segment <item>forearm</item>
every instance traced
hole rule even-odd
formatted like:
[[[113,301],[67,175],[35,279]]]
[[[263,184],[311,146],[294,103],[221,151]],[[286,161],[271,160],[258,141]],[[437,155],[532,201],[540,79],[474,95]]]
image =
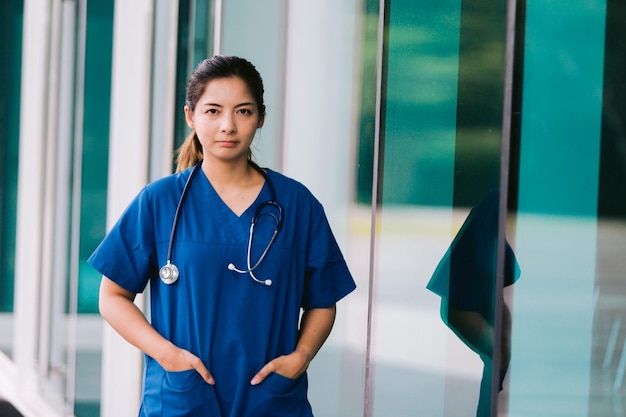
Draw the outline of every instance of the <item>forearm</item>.
[[[122,291],[118,288],[108,278],[104,278],[100,290],[99,307],[101,316],[115,331],[127,341],[148,355],[160,362],[163,355],[167,355],[168,349],[173,349],[173,345],[156,331],[147,320],[143,313],[134,302],[134,294]]]
[[[124,289],[106,277],[103,277],[100,289],[99,309],[102,316],[124,339],[157,361],[166,371],[182,371],[194,368],[207,383],[214,385],[215,381],[210,373],[199,357],[184,349],[178,347],[158,333],[147,320],[142,312],[134,303],[135,294]]]
[[[466,311],[456,308],[453,304],[448,304],[448,323],[455,332],[468,346],[479,354],[492,358],[493,356],[493,345],[494,329],[483,316],[475,312]],[[500,335],[500,368],[507,369],[510,361],[511,345],[511,316],[509,308],[503,300],[502,307],[502,325]]]
[[[448,308],[448,323],[458,336],[472,349],[481,355],[492,356],[493,339],[493,329],[489,324],[479,313],[462,310],[457,308],[453,305],[449,303]]]
[[[302,316],[300,326],[300,332],[295,351],[300,351],[305,353],[309,362],[313,359],[328,337],[333,327],[336,314],[336,305],[326,308],[318,308],[305,311]]]

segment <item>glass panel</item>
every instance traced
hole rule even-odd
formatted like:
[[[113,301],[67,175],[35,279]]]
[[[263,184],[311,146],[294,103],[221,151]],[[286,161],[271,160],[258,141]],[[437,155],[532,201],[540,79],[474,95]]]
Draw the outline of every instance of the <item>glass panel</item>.
[[[355,136],[342,135],[347,125],[352,133],[352,121],[347,118],[325,117],[323,130],[328,131],[324,140],[312,140],[319,145],[306,153],[314,158],[313,169],[333,170],[333,187],[328,186],[328,175],[317,174],[318,182],[311,178],[305,183],[309,187],[316,187],[320,191],[317,197],[326,196],[323,191],[336,187],[334,198],[327,198],[324,207],[333,224],[333,229],[358,288],[338,303],[336,323],[329,339],[324,345],[309,368],[309,398],[315,415],[334,417],[364,417],[364,397],[366,386],[367,317],[369,306],[370,265],[372,226],[371,222],[376,106],[378,32],[379,2],[375,0],[366,0],[362,6],[357,2],[349,2],[360,6],[354,9],[345,2],[340,6],[336,18],[346,22],[342,33],[345,38],[333,40],[334,46],[327,45],[327,39],[315,44],[309,39],[299,40],[309,47],[308,53],[323,45],[326,62],[334,62],[332,76],[307,68],[308,63],[301,63],[296,69],[310,78],[323,92],[319,95],[299,94],[307,97],[310,104],[301,103],[297,106],[299,115],[288,111],[289,122],[301,127],[318,117],[310,117],[323,108],[322,113],[348,114],[354,112],[359,118]],[[331,85],[332,94],[338,96],[347,90],[348,80],[335,78],[336,73],[350,74],[358,71],[359,79],[355,81],[359,99],[347,105],[345,99],[327,100],[328,92],[326,86]],[[355,150],[355,155],[346,160],[347,154],[322,161],[319,157],[326,158],[329,143],[333,143],[334,152],[341,154],[342,144],[336,146],[336,142],[351,141],[350,148]],[[354,40],[347,36],[345,28],[357,21],[358,36]],[[354,42],[355,53],[342,53],[348,43],[347,38]],[[343,167],[346,162],[352,163],[349,169],[337,169],[336,164]],[[309,145],[298,144],[299,153],[305,147]],[[357,15],[349,15],[347,11],[355,10]],[[301,175],[297,168],[293,170],[294,175]],[[307,168],[299,165],[300,171],[305,172]],[[330,31],[325,38],[331,39]],[[303,140],[311,141],[310,135]],[[315,33],[305,33],[310,37]]]
[[[179,8],[178,23],[178,36],[176,85],[175,90],[176,98],[174,124],[174,149],[178,148],[183,142],[189,131],[182,115],[182,110],[185,104],[185,89],[188,76],[201,61],[212,54],[213,47],[212,43],[211,24],[213,17],[212,12],[215,3],[211,0],[181,0],[177,3]]]
[[[626,368],[626,302],[626,283],[623,278],[626,267],[626,203],[626,135],[626,80],[623,76],[626,72],[626,4],[620,0],[607,0],[607,9],[603,100],[599,183],[595,287],[597,297],[594,310],[591,367],[591,383],[589,394],[592,399],[589,409],[589,416],[618,416],[626,414],[624,375]]]
[[[622,319],[626,304],[624,278],[626,239],[626,184],[624,142],[624,84],[626,32],[623,25],[626,9],[623,2],[601,0],[582,3],[559,1],[547,3],[528,2],[527,11],[519,185],[519,213],[516,227],[519,259],[523,259],[524,277],[514,294],[513,349],[508,415],[557,416],[624,416],[623,366],[624,362],[624,331]]]
[[[416,412],[430,416],[473,415],[478,406],[482,378],[486,395],[481,396],[482,415],[489,415],[491,395],[491,352],[499,346],[493,346],[494,304],[497,248],[505,246],[498,241],[499,231],[501,135],[506,33],[506,5],[496,2],[450,0],[441,2],[394,0],[390,5],[386,92],[383,135],[381,139],[382,171],[381,209],[377,223],[375,284],[372,349],[374,385],[373,415],[415,416]],[[469,218],[470,209],[482,201]]]
[[[113,18],[113,5],[106,2],[88,2],[87,27],[85,75],[83,136],[82,193],[81,209],[80,266],[79,313],[98,313],[97,298],[100,279],[100,275],[85,263],[87,259],[102,239],[106,229],[106,209],[110,103]]]
[[[361,84],[361,97],[359,119],[359,145],[357,150],[356,185],[356,200],[358,204],[371,205],[372,201],[372,188],[374,169],[374,161],[377,85],[378,35],[379,11],[379,0],[366,0],[363,22],[363,37],[362,68],[363,78]]]
[[[190,63],[193,67],[212,54],[213,46],[213,36],[212,32],[213,26],[213,1],[209,0],[195,0],[193,3],[194,9],[191,17],[193,24],[193,32],[192,41],[190,44],[191,56]],[[189,68],[188,75],[194,68]]]
[[[85,262],[106,232],[106,208],[109,134],[112,48],[113,36],[113,2],[92,2],[87,4],[87,21],[84,93],[83,144],[81,190],[81,202],[78,271],[78,318],[76,332],[75,397],[74,412],[77,417],[99,416],[100,402],[102,321],[98,313],[98,293],[101,276]]]
[[[19,122],[21,67],[21,55],[22,17],[23,1],[7,1],[2,3],[2,16],[3,20],[0,26],[0,55],[6,57],[0,65],[0,350],[10,356],[12,347],[12,331],[14,283],[17,187]]]
[[[193,70],[190,57],[193,56],[193,49],[190,45],[191,43],[189,39],[193,36],[193,25],[191,21],[193,0],[180,0],[178,4],[179,9],[178,18],[178,23],[176,77],[176,84],[175,91],[176,99],[174,123],[174,149],[177,149],[183,142],[188,132],[188,128],[184,120],[180,115],[181,110],[185,104],[185,87],[187,83],[187,77]]]

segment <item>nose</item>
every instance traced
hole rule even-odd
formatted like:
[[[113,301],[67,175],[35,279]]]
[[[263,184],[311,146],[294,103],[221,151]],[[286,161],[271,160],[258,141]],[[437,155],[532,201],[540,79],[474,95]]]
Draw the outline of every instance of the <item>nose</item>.
[[[234,115],[233,115],[228,112],[224,112],[222,117],[221,120],[221,131],[225,133],[231,133],[236,131],[236,124],[234,119]]]

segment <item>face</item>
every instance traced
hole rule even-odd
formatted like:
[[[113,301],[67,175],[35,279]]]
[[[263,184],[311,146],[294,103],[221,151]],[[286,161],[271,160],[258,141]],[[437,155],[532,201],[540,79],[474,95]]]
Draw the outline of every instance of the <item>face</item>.
[[[202,147],[205,160],[217,159],[223,161],[230,161],[247,160],[250,146],[257,129],[263,125],[263,119],[259,113],[258,107],[245,82],[237,77],[214,79],[207,84],[204,93],[198,101],[193,112],[185,105],[185,114],[188,125],[195,130]]]

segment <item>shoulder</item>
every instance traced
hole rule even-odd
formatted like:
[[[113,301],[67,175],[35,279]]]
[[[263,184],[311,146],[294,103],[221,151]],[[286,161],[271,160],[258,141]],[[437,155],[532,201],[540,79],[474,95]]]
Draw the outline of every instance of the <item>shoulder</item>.
[[[192,170],[187,170],[179,173],[171,174],[149,183],[142,188],[128,206],[127,210],[138,210],[144,212],[148,211],[152,213],[157,216],[157,212],[166,212],[171,207],[175,207],[181,196],[183,190]]]
[[[297,213],[296,218],[300,220],[302,224],[307,224],[310,222],[326,222],[326,216],[324,207],[314,194],[304,184],[297,180],[275,171],[268,170],[268,177],[275,190],[275,197],[278,202],[290,212],[288,213],[292,215]]]
[[[285,194],[292,194],[298,197],[318,202],[316,197],[312,193],[304,184],[294,179],[276,171],[267,168],[268,177],[275,189],[278,195]]]

